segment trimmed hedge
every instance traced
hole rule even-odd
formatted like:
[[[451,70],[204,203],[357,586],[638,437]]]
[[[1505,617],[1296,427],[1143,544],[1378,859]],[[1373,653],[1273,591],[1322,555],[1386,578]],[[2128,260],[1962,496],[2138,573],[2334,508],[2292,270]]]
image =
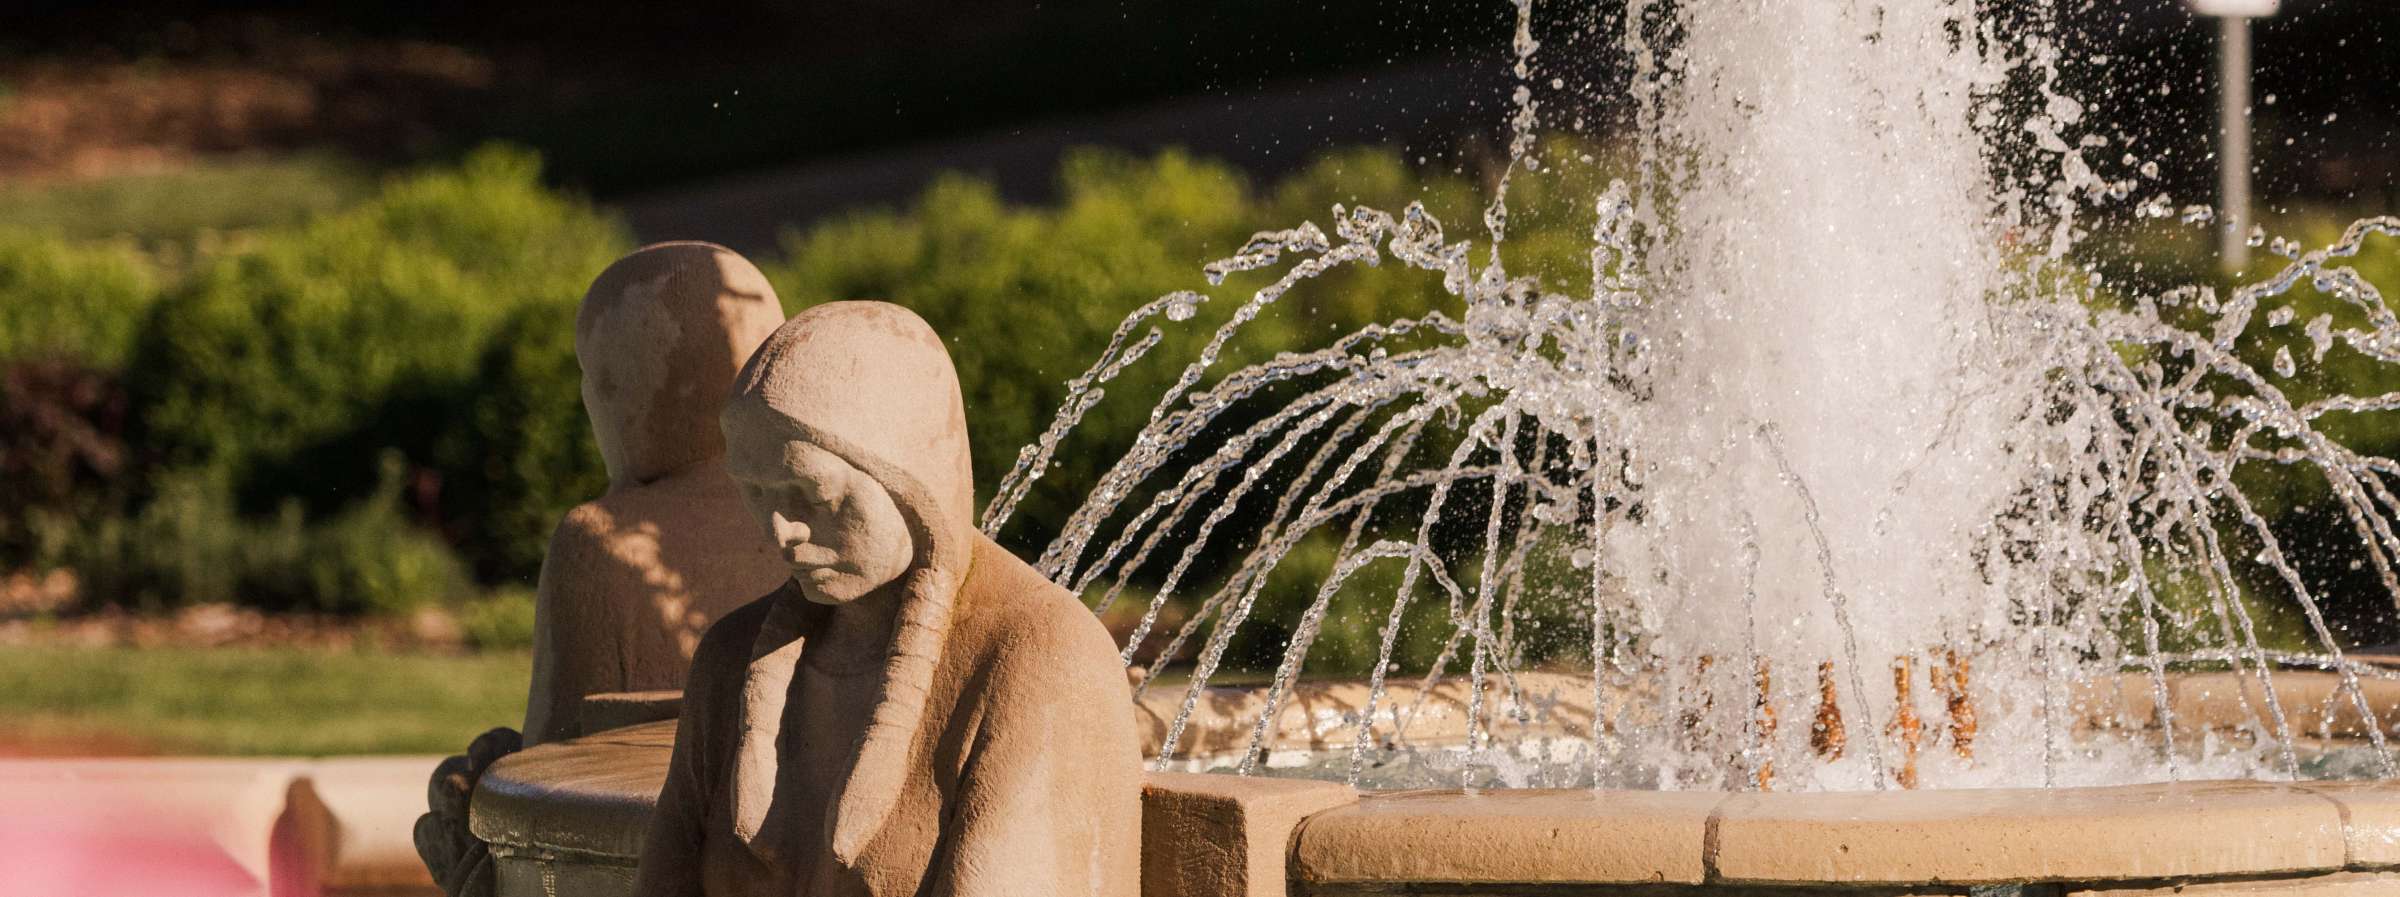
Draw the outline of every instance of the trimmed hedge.
[[[212,600],[336,612],[391,612],[472,595],[476,581],[531,580],[545,532],[568,503],[597,493],[606,483],[582,418],[570,335],[574,306],[591,275],[633,246],[621,225],[583,201],[543,187],[538,160],[523,151],[489,147],[453,167],[393,179],[363,204],[295,226],[233,234],[174,277],[179,266],[116,243],[80,244],[35,234],[0,233],[0,362],[17,371],[67,358],[101,371],[129,408],[120,428],[92,427],[125,463],[104,471],[6,463],[12,458],[58,455],[62,436],[34,445],[29,432],[0,436],[0,495],[35,496],[0,526],[0,567],[74,566],[92,599],[159,607]],[[74,405],[39,390],[55,378],[12,378],[0,395],[0,416]]]

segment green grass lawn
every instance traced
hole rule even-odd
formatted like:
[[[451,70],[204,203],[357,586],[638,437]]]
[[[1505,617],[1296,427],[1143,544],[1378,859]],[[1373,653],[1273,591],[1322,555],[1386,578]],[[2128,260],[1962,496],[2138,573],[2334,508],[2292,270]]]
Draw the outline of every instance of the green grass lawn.
[[[457,752],[484,729],[521,722],[530,667],[528,652],[501,652],[454,656],[304,649],[253,649],[0,647],[0,753],[73,753],[78,744],[106,751],[214,755],[316,755]]]
[[[0,224],[81,240],[128,238],[151,248],[187,245],[209,232],[221,233],[298,224],[313,216],[350,207],[373,193],[378,179],[362,165],[322,153],[235,159],[200,163],[159,173],[123,175],[69,182],[0,185]]]

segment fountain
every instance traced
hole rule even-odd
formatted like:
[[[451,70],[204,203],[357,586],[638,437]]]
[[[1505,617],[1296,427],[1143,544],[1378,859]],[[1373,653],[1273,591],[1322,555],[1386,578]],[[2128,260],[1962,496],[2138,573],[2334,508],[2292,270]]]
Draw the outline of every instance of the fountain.
[[[2098,126],[2067,90],[2052,7],[1992,9],[1946,0],[1761,4],[1736,0],[1628,0],[1622,13],[1640,165],[1594,199],[1589,279],[1568,283],[1508,269],[1509,187],[1568,166],[1540,145],[1546,70],[1529,0],[1517,0],[1511,142],[1475,242],[1454,239],[1426,209],[1335,208],[1332,223],[1261,233],[1203,275],[1266,278],[1238,307],[1204,318],[1208,294],[1177,291],[1133,312],[984,511],[985,532],[1000,532],[1113,379],[1161,345],[1165,328],[1215,325],[1131,443],[1074,510],[1034,566],[1099,609],[1147,600],[1125,652],[1156,760],[1144,801],[1146,894],[1556,893],[2120,893],[2365,894],[2400,888],[2400,774],[2384,741],[2400,701],[2400,676],[2360,658],[2327,611],[2329,566],[2400,602],[2399,463],[2345,444],[2346,424],[2400,409],[2400,394],[2350,394],[2300,376],[2328,364],[2391,364],[2400,321],[2345,259],[2400,230],[2400,218],[2367,218],[2313,251],[2277,239],[2280,270],[2244,288],[2149,291],[2103,280],[2079,253],[2093,228],[2126,219],[2209,224],[2209,208],[2173,205],[2136,142]],[[1328,271],[1387,262],[1428,272],[1444,302],[1252,367],[1219,365],[1228,344]],[[477,822],[534,881],[622,847],[530,825],[542,778],[586,756],[534,750],[476,798]],[[1255,688],[1211,686],[1278,566],[1327,546],[1332,560],[1270,677]],[[1329,612],[1345,596],[1375,609],[1380,653],[1362,682],[1303,677]],[[2247,484],[2262,472],[2308,479],[2345,541],[2293,544]],[[1400,669],[1395,648],[1423,606],[1446,625],[1430,665]],[[587,750],[657,763],[656,725],[600,736]],[[2312,645],[2293,651],[2261,639],[2262,616],[2285,607]],[[622,819],[656,781],[633,775],[602,802]],[[2263,340],[2281,345],[2263,365],[2243,354]]]
[[[1413,601],[1447,601],[1452,633],[1422,685],[1460,674],[1470,693],[1467,747],[1489,749],[1491,719],[1527,713],[1513,674],[1565,660],[1525,656],[1509,635],[1520,608],[1568,586],[1588,619],[1591,706],[1637,692],[1646,715],[1605,718],[1535,773],[1554,786],[1880,790],[1900,777],[1934,786],[2040,786],[2300,772],[2303,738],[2272,685],[2279,666],[2328,669],[2364,725],[2378,771],[2393,773],[2363,679],[2383,675],[2345,658],[2314,586],[2235,477],[2265,464],[2317,472],[2359,537],[2348,547],[2394,598],[2391,461],[2344,447],[2326,418],[2392,410],[2392,396],[2303,396],[2289,349],[2258,371],[2236,352],[2246,333],[2294,326],[2302,282],[2334,299],[2305,327],[2318,362],[2337,347],[2383,362],[2390,317],[2374,287],[2338,263],[2370,236],[2400,234],[2400,219],[2371,219],[2265,281],[2222,298],[2205,289],[2119,296],[2073,256],[2091,219],[2127,205],[2141,177],[2111,178],[2096,157],[2117,142],[2084,126],[2041,15],[2005,25],[1954,3],[1824,4],[1770,11],[1738,2],[1635,3],[1626,12],[1643,167],[1597,198],[1590,285],[1570,293],[1504,268],[1509,180],[1540,175],[1530,4],[1520,5],[1516,141],[1484,222],[1487,246],[1452,241],[1425,210],[1339,209],[1333,238],[1312,225],[1264,234],[1206,271],[1211,280],[1299,259],[1228,317],[1040,559],[1043,571],[1109,606],[1136,584],[1152,587],[1137,645],[1167,604],[1188,591],[1200,601],[1156,658],[1198,647],[1188,714],[1276,566],[1310,538],[1338,542],[1335,564],[1266,691],[1270,709],[1303,665],[1322,612],[1362,567],[1398,568],[1393,628]],[[1379,324],[1311,352],[1218,374],[1215,357],[1251,321],[1327,270],[1388,260],[1437,273],[1462,307]],[[2150,743],[2072,737],[2076,690],[2142,671],[2156,719],[2174,720],[2169,672],[2201,662],[2252,673],[2263,688],[2244,743],[2178,744],[2171,724]],[[986,512],[998,529],[1111,378],[1157,344],[1157,320],[1188,321],[1207,296],[1187,291],[1135,312]],[[2243,568],[2255,566],[2301,611],[2319,650],[2296,657],[2261,646]],[[1345,778],[1356,783],[1380,728],[1407,715],[1381,700],[1395,632],[1388,627]],[[1194,589],[1185,572],[1222,545],[1239,545],[1232,574]],[[1769,731],[1776,713],[1812,717],[1810,744]],[[1240,765],[1248,772],[1270,746],[1254,739]]]

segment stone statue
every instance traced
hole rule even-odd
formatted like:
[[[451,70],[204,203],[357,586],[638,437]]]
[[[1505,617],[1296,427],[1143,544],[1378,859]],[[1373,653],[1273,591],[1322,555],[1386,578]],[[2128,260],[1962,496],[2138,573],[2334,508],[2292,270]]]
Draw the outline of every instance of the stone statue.
[[[583,398],[610,481],[607,493],[568,512],[554,533],[539,576],[533,673],[521,743],[538,744],[579,735],[578,706],[592,693],[678,689],[708,623],[789,578],[789,570],[745,518],[740,491],[725,471],[720,412],[736,376],[753,350],[783,322],[780,304],[763,275],[739,255],[710,243],[682,242],[646,246],[601,272],[582,300],[574,327]],[[482,846],[467,831],[467,798],[484,768],[521,745],[517,732],[495,728],[437,770],[416,836],[420,853],[447,895],[490,894],[490,866]]]
[[[577,313],[575,336],[585,404],[610,481],[607,493],[568,512],[551,539],[540,574],[532,681],[523,733],[529,745],[578,735],[577,707],[591,693],[678,689],[706,625],[790,576],[773,549],[743,518],[741,493],[724,468],[725,445],[718,418],[736,376],[758,346],[783,323],[782,306],[762,274],[744,258],[715,244],[684,242],[649,246],[614,263],[594,280]]]
[[[993,895],[1134,895],[1139,891],[1140,760],[1130,696],[1113,641],[1083,605],[975,529],[968,441],[957,378],[939,337],[916,315],[888,303],[840,302],[813,307],[778,329],[743,370],[724,415],[729,467],[758,523],[781,549],[789,581],[719,621],[705,636],[692,666],[670,770],[639,861],[637,895]]]

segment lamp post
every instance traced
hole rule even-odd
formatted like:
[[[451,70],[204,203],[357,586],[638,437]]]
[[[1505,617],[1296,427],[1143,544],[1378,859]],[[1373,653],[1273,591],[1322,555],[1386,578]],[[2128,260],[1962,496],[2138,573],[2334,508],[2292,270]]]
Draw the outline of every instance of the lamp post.
[[[2250,19],[2274,15],[2280,0],[2185,0],[2194,13],[2219,19],[2220,171],[2219,221],[2221,264],[2230,272],[2247,266],[2249,250],[2251,174],[2250,91],[2251,64]]]

